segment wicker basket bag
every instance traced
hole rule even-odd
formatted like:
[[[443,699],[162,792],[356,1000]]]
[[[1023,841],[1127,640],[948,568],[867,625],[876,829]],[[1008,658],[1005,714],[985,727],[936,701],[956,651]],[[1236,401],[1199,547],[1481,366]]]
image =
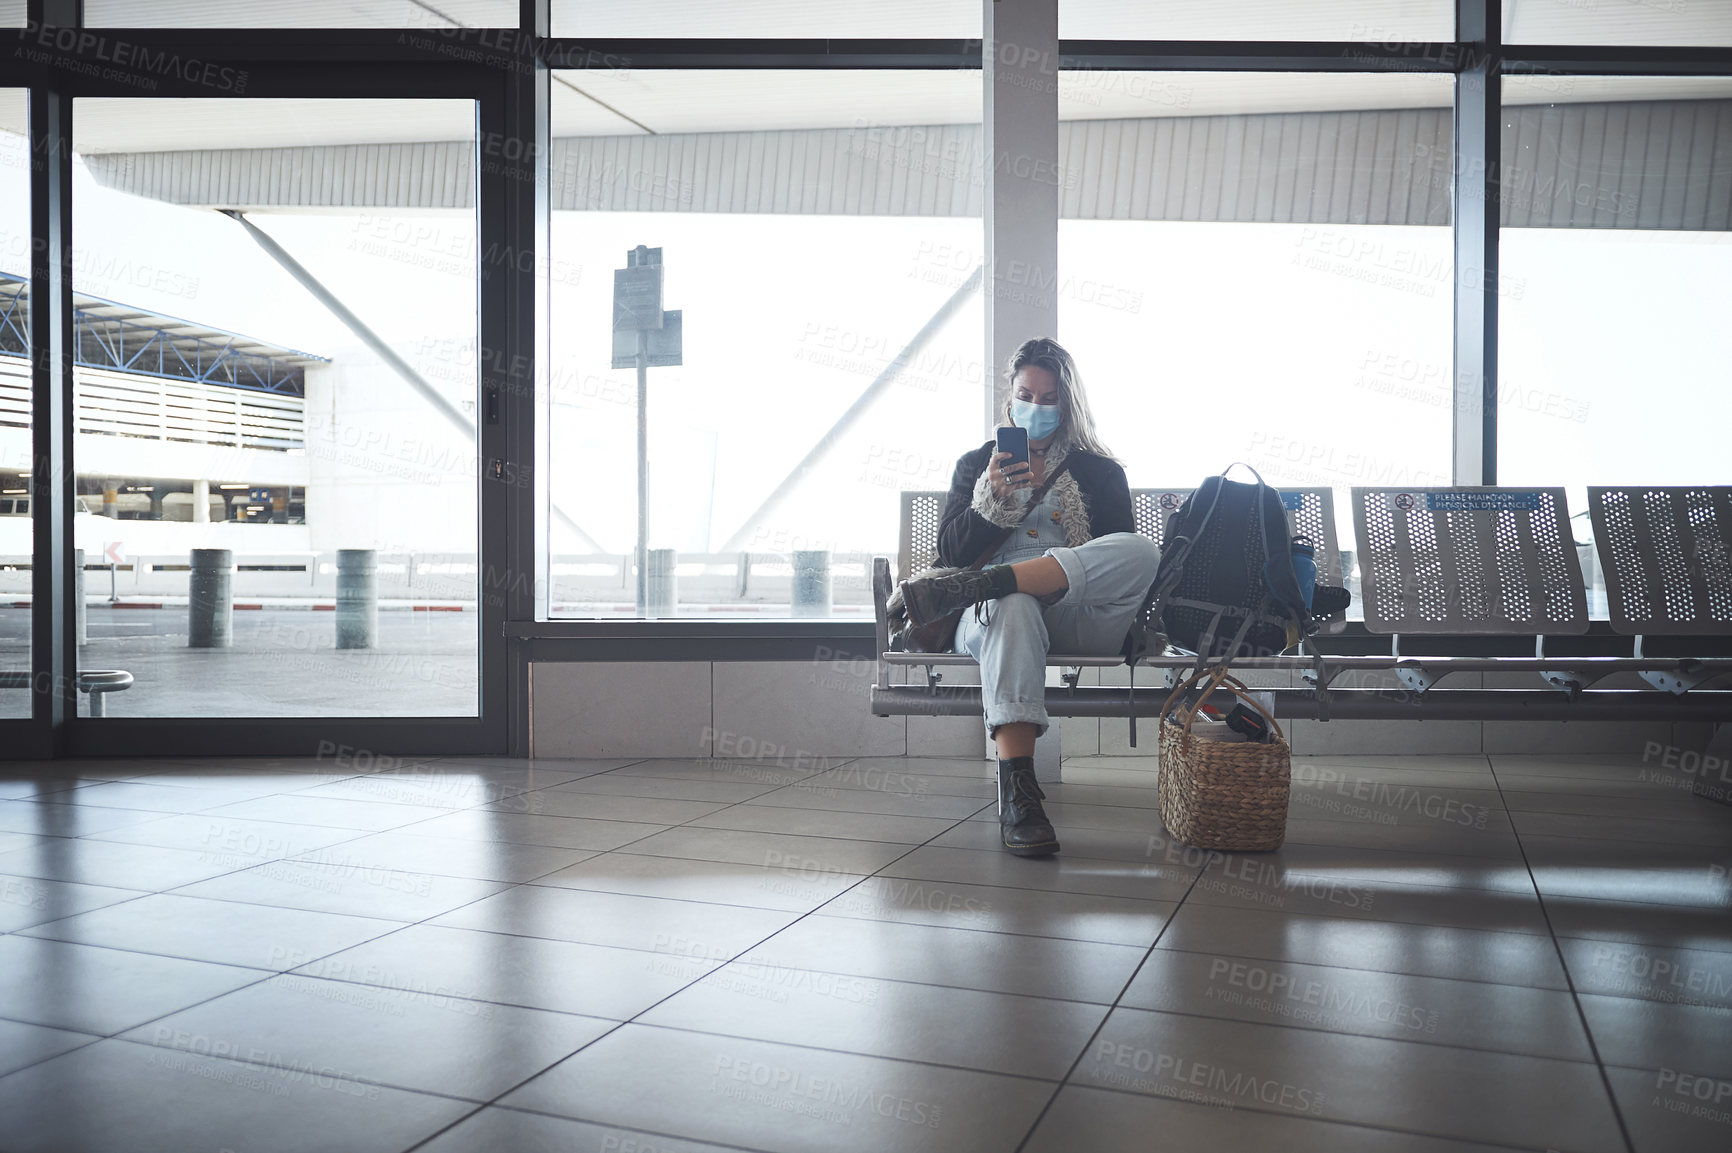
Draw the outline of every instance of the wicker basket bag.
[[[1253,699],[1246,687],[1221,666],[1198,673],[1179,685],[1163,705],[1159,733],[1159,810],[1162,823],[1176,839],[1199,848],[1247,851],[1274,850],[1284,842],[1290,783],[1290,747],[1274,718]],[[1269,720],[1271,738],[1265,742],[1215,740],[1191,731],[1199,710],[1217,688],[1223,687]],[[1172,712],[1175,701],[1198,682],[1204,682],[1204,692],[1193,707]]]

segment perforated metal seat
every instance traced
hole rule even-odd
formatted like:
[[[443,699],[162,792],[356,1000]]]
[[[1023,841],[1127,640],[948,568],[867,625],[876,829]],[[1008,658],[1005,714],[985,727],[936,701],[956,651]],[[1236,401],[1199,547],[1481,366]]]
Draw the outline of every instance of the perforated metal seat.
[[[1732,635],[1732,487],[1643,487],[1589,487],[1588,497],[1596,547],[1606,579],[1610,624],[1619,633],[1639,635]]]
[[[1561,488],[1353,488],[1353,512],[1359,545],[1366,629],[1379,633],[1513,635],[1580,634],[1588,630],[1587,604],[1580,563],[1568,525],[1567,505]]]

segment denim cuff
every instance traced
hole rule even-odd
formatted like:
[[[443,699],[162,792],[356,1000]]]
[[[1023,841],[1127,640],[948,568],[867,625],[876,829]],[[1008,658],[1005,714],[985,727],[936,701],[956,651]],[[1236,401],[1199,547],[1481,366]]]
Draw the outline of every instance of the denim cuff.
[[[1067,547],[1056,547],[1048,550],[1047,555],[1058,561],[1066,575],[1068,586],[1062,597],[1053,603],[1058,605],[1077,604],[1086,595],[1087,581],[1087,573],[1086,568],[1074,549]]]
[[[985,719],[988,736],[994,735],[996,728],[1004,724],[1017,723],[1034,723],[1037,727],[1037,737],[1044,734],[1048,728],[1049,718],[1043,702],[1011,702],[989,703],[985,710]]]

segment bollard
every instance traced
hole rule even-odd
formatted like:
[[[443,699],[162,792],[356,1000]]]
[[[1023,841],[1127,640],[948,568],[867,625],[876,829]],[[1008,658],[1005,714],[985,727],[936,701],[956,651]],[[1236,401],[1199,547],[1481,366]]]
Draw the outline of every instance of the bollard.
[[[791,593],[791,614],[795,617],[829,617],[831,610],[832,593],[830,565],[830,553],[826,550],[795,550],[792,555],[793,566]]]
[[[85,555],[83,549],[75,549],[75,595],[76,643],[80,646],[86,645],[88,640],[87,625],[87,607],[85,597]]]
[[[192,549],[190,555],[189,588],[189,647],[230,647],[232,632],[232,551],[227,549]]]
[[[376,552],[371,549],[339,549],[337,553],[336,640],[335,647],[339,649],[373,648],[377,634],[377,601]]]
[[[675,567],[677,562],[677,552],[673,549],[650,549],[648,553],[648,562],[646,568],[646,596],[645,615],[649,618],[676,616],[677,606],[677,583]]]

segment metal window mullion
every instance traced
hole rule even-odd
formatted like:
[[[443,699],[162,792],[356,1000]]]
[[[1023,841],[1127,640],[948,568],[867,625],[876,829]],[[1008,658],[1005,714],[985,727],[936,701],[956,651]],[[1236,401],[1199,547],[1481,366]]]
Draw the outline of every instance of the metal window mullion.
[[[1457,0],[1457,40],[1473,48],[1455,85],[1454,128],[1455,179],[1452,190],[1453,228],[1453,378],[1456,403],[1452,407],[1452,480],[1457,485],[1492,485],[1497,483],[1497,366],[1499,189],[1502,116],[1500,70],[1501,0]]]
[[[511,625],[531,625],[547,616],[549,588],[547,557],[550,547],[548,470],[550,463],[546,385],[549,349],[547,268],[551,266],[551,117],[551,71],[541,51],[529,54],[502,86],[500,125],[510,139],[528,141],[532,180],[505,181],[497,220],[508,250],[531,252],[535,258],[483,279],[483,316],[487,315],[488,280],[496,281],[494,302],[503,310],[506,357],[494,361],[502,396],[499,428],[480,428],[484,445],[491,431],[504,457],[527,469],[533,484],[506,486],[498,533],[490,533],[484,517],[482,578],[491,572],[512,575],[501,584],[494,617],[482,616],[484,629],[499,629],[498,654],[505,676],[492,678],[504,687],[494,700],[483,700],[483,713],[493,704],[503,711],[502,751],[511,756],[530,755],[530,645],[514,635]],[[519,0],[519,35],[523,44],[544,44],[551,22],[550,0]]]
[[[68,721],[77,715],[76,619],[72,591],[74,554],[73,363],[75,313],[73,308],[71,259],[72,187],[72,98],[68,92],[37,87],[29,93],[29,124],[32,246],[30,319],[32,379],[33,535],[32,602],[32,719],[38,729],[32,742],[39,756],[59,756],[65,751]]]

